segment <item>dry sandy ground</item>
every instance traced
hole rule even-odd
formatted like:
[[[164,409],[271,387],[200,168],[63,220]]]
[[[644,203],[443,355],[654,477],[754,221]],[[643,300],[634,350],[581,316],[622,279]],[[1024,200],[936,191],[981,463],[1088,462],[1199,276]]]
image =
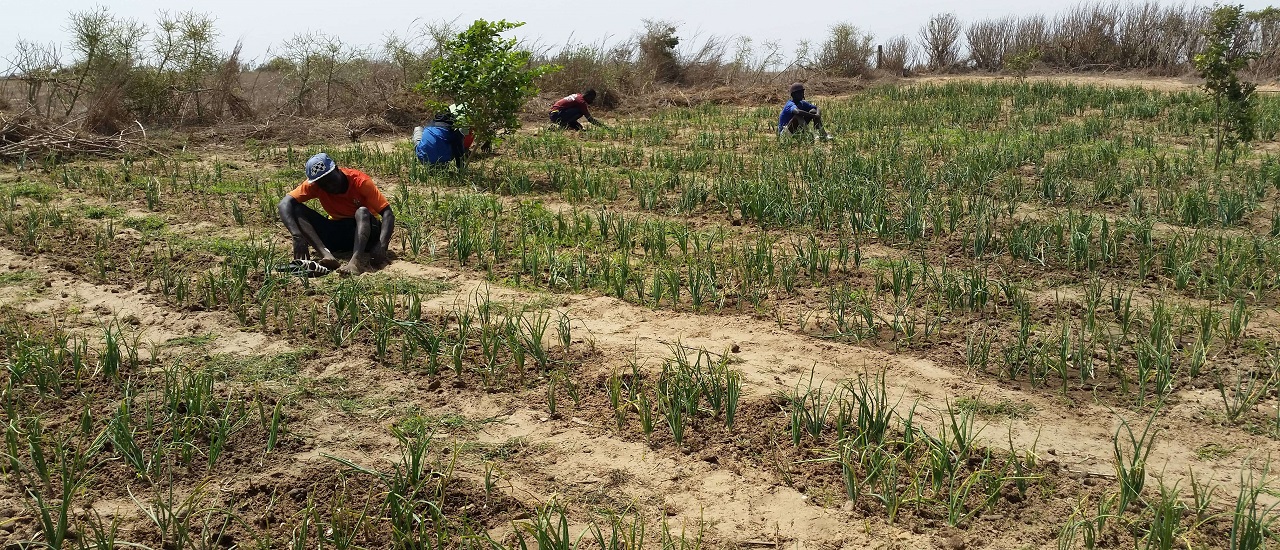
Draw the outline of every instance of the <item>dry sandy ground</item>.
[[[669,450],[656,451],[643,443],[609,437],[612,429],[575,416],[548,420],[544,406],[505,396],[431,392],[419,376],[374,374],[368,359],[326,356],[307,366],[303,374],[318,379],[340,379],[368,389],[377,399],[360,421],[328,411],[311,416],[296,431],[312,435],[315,446],[294,458],[299,465],[322,460],[322,454],[390,458],[394,443],[379,420],[409,405],[425,410],[463,411],[469,417],[501,417],[476,434],[480,441],[498,444],[516,438],[545,450],[539,460],[522,460],[507,470],[508,494],[527,503],[548,502],[560,494],[578,495],[602,493],[660,505],[673,525],[706,522],[709,536],[720,542],[747,541],[769,546],[780,540],[795,548],[907,548],[956,547],[955,536],[975,547],[1004,548],[1049,545],[1042,526],[1020,533],[926,531],[918,534],[844,509],[810,505],[805,494],[759,471],[726,468]],[[1067,402],[1043,391],[1030,392],[984,380],[909,354],[893,354],[804,336],[747,315],[726,314],[711,316],[647,309],[607,297],[572,295],[557,297],[579,331],[603,353],[603,361],[595,363],[603,375],[637,357],[653,368],[675,343],[718,351],[738,346],[736,367],[744,373],[744,402],[789,389],[812,369],[818,379],[838,380],[866,372],[885,371],[893,396],[902,396],[902,407],[918,402],[920,414],[931,424],[949,400],[973,396],[1028,405],[1033,412],[1026,419],[986,424],[981,436],[994,447],[1036,445],[1043,461],[1055,462],[1081,480],[1112,477],[1111,438],[1122,416],[1135,420],[1134,414],[1087,402]],[[49,285],[35,293],[7,292],[3,300],[34,312],[61,312],[66,326],[92,330],[105,319],[123,319],[140,329],[144,344],[207,333],[216,334],[213,351],[264,356],[287,349],[287,344],[255,332],[237,329],[235,320],[219,312],[176,312],[136,289],[106,287],[85,282],[43,261],[0,249],[0,271],[37,271]],[[1241,458],[1280,452],[1277,442],[1232,431],[1218,434],[1198,418],[1202,406],[1213,407],[1217,396],[1207,389],[1184,392],[1157,425],[1162,430],[1149,467],[1173,481],[1194,470],[1200,480],[1210,479],[1228,487],[1235,482]],[[447,308],[467,302],[485,288],[494,302],[526,302],[547,297],[490,285],[468,273],[399,261],[387,269],[392,274],[453,282],[455,289],[430,301],[428,307]],[[1210,439],[1233,453],[1212,462],[1200,458],[1196,452]],[[262,472],[262,480],[282,473]],[[246,478],[231,485],[256,482]]]
[[[701,457],[612,436],[612,428],[591,417],[548,418],[542,402],[516,396],[432,387],[423,377],[376,368],[370,359],[332,354],[307,363],[301,375],[361,388],[368,407],[357,416],[329,410],[310,411],[293,429],[312,440],[310,448],[293,456],[293,462],[247,479],[227,480],[219,489],[233,494],[238,487],[297,472],[327,455],[391,459],[396,443],[386,430],[387,420],[407,409],[458,412],[473,418],[500,418],[477,432],[476,440],[496,444],[518,440],[541,450],[536,459],[522,458],[504,471],[508,495],[527,503],[546,503],[561,495],[642,502],[664,510],[673,526],[706,523],[711,540],[745,546],[804,548],[982,548],[1005,549],[1053,547],[1048,533],[1059,526],[1051,521],[1010,531],[930,529],[917,532],[845,508],[814,505],[810,496],[764,471],[725,467]],[[1056,463],[1084,486],[1113,479],[1112,437],[1122,418],[1139,423],[1144,420],[1130,411],[995,381],[935,360],[948,350],[932,350],[929,357],[908,352],[893,353],[807,336],[750,315],[729,313],[706,315],[645,308],[605,296],[556,295],[557,309],[573,318],[575,329],[603,354],[591,366],[599,377],[623,368],[633,357],[654,369],[676,344],[718,352],[737,346],[735,366],[744,375],[744,400],[766,401],[813,372],[815,379],[839,380],[863,373],[885,372],[891,396],[901,396],[901,410],[917,403],[919,416],[934,427],[947,404],[965,396],[1013,403],[1032,411],[1023,419],[990,421],[980,435],[992,447],[1036,448],[1042,461]],[[214,334],[209,352],[265,357],[290,349],[286,341],[243,328],[227,313],[177,311],[140,289],[91,284],[43,259],[0,248],[0,272],[27,271],[39,272],[44,288],[0,290],[0,301],[36,313],[52,313],[69,329],[92,332],[110,319],[121,319],[139,332],[143,347],[197,335]],[[1157,423],[1160,433],[1147,470],[1175,483],[1192,473],[1232,490],[1247,459],[1280,454],[1280,442],[1236,429],[1219,429],[1204,419],[1204,411],[1220,407],[1214,388],[1182,390]],[[400,261],[386,269],[392,274],[451,282],[454,287],[427,305],[441,310],[471,301],[484,288],[494,301],[521,303],[546,300],[547,296],[488,284],[473,272]],[[1198,83],[1183,79],[1134,78],[1099,75],[1031,76],[1027,79],[1174,90],[1194,89]],[[1011,79],[967,75],[912,78],[909,83]],[[1274,308],[1256,316],[1254,331],[1273,331],[1280,319]],[[19,499],[0,496],[0,512],[16,510]],[[1207,454],[1200,451],[1210,441],[1224,452]],[[464,468],[462,475],[479,478],[480,471]],[[1280,92],[1277,86],[1263,86],[1265,93]],[[950,351],[961,358],[961,342]]]

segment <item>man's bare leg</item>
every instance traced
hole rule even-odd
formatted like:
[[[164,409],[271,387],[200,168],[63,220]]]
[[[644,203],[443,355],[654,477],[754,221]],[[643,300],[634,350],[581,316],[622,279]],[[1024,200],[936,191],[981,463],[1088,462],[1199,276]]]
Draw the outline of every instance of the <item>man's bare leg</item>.
[[[825,131],[821,114],[817,113],[800,112],[796,114],[803,119],[807,123],[812,125],[817,134],[816,137],[820,137],[823,139],[832,139],[831,134]]]
[[[367,208],[361,207],[355,212],[356,230],[352,255],[348,263],[342,267],[338,269],[339,274],[345,276],[361,274],[368,271],[367,260],[368,255],[367,251],[369,240],[372,236],[372,215]]]
[[[299,230],[303,233],[305,239],[310,242],[312,247],[318,251],[321,257],[318,263],[323,266],[331,270],[336,268],[342,264],[325,245],[318,235],[313,226],[306,219],[298,219]],[[298,253],[297,240],[295,238],[295,259],[309,259],[309,252],[304,245],[301,257]]]
[[[283,223],[293,236],[293,259],[298,260],[310,259],[309,247],[314,248],[319,252],[322,258],[318,263],[329,269],[336,269],[341,263],[323,243],[315,229],[298,209],[307,207],[299,203],[291,201],[282,203],[280,213]]]

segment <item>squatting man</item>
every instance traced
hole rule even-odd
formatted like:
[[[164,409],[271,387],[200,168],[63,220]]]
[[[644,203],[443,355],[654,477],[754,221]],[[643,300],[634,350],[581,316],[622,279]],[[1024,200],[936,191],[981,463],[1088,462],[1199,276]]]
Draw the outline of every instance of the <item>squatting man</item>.
[[[389,203],[370,176],[359,170],[339,166],[323,151],[311,157],[304,166],[307,179],[280,201],[279,212],[283,223],[293,238],[293,257],[295,261],[309,260],[311,247],[320,255],[319,265],[328,270],[336,269],[343,276],[359,274],[388,263],[388,247],[394,228],[395,218]],[[317,198],[327,214],[323,215],[304,203]],[[350,251],[350,260],[343,266],[334,254]]]

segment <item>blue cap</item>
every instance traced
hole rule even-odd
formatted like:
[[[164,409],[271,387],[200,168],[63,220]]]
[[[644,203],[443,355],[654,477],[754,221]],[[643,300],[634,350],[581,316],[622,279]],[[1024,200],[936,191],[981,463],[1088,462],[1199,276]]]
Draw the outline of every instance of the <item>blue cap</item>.
[[[308,178],[307,182],[312,184],[337,168],[336,163],[327,153],[321,152],[311,157],[305,164],[305,172]]]

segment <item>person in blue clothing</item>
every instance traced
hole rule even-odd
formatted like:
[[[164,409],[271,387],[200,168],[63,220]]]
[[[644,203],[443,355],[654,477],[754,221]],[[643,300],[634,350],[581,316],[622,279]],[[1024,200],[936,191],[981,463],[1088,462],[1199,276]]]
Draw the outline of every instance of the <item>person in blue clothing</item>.
[[[800,83],[795,83],[790,86],[789,91],[791,98],[784,107],[779,117],[778,128],[779,135],[792,135],[812,124],[814,130],[824,139],[831,140],[832,136],[824,130],[821,115],[817,106],[804,100],[805,87]]]
[[[466,152],[465,137],[455,126],[456,119],[452,112],[446,111],[435,116],[431,124],[423,128],[422,135],[414,150],[420,162],[438,165],[445,164],[451,161],[455,162],[458,169],[462,168],[464,156]]]

